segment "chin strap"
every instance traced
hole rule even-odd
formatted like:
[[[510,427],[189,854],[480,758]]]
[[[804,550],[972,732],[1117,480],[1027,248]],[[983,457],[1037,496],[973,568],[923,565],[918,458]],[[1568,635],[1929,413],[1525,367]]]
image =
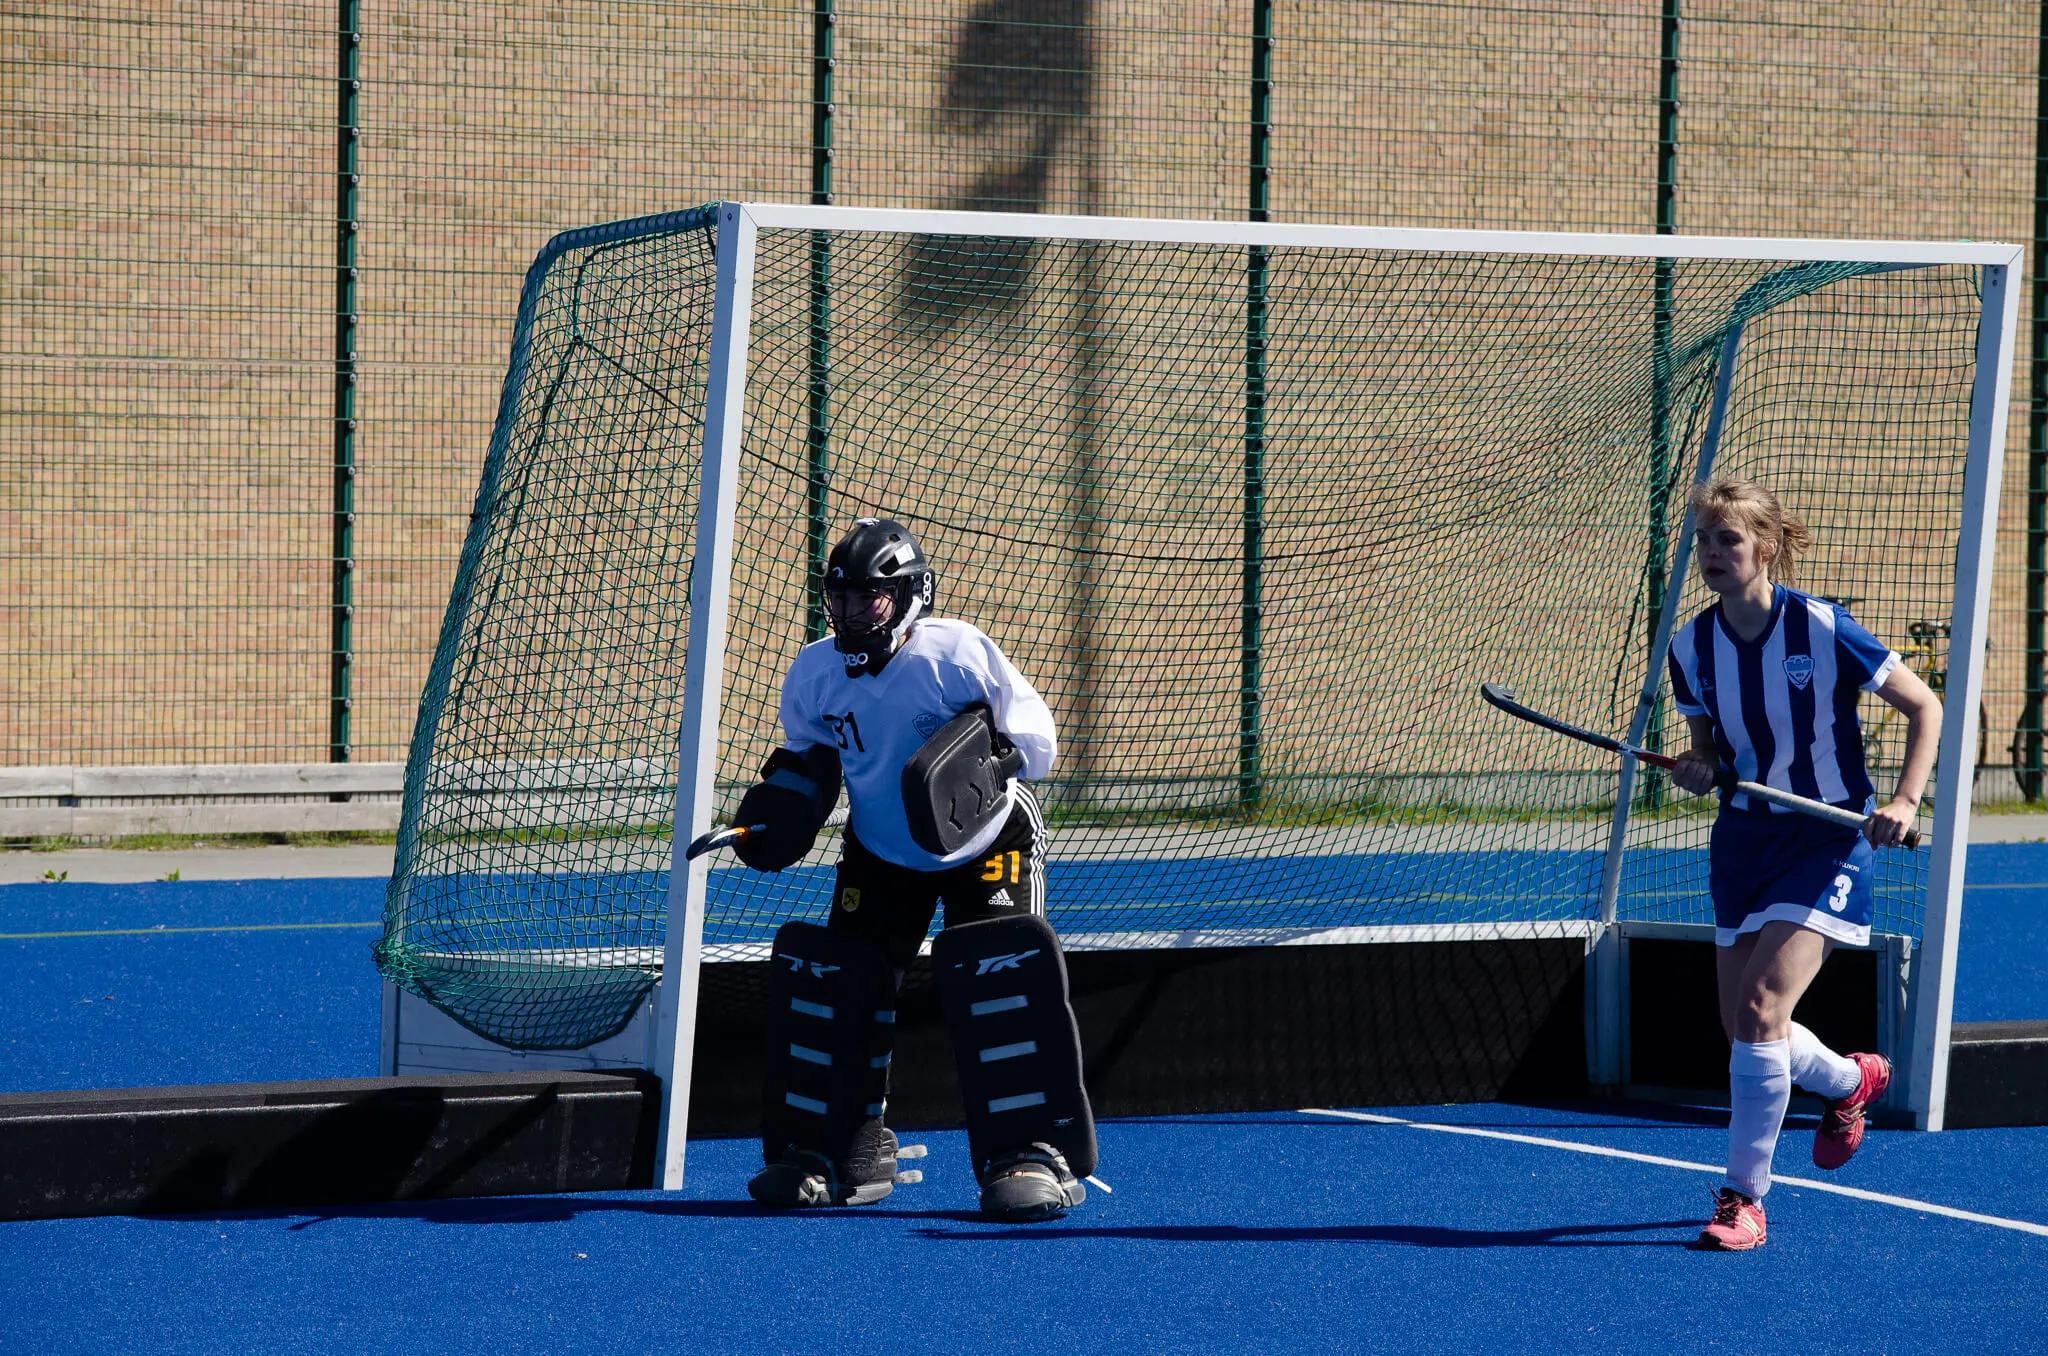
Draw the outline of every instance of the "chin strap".
[[[839,651],[848,676],[855,677],[879,673],[908,636],[912,627],[923,611],[923,599],[913,594],[902,619],[886,632],[873,632],[849,644],[847,637],[835,636],[835,644]]]

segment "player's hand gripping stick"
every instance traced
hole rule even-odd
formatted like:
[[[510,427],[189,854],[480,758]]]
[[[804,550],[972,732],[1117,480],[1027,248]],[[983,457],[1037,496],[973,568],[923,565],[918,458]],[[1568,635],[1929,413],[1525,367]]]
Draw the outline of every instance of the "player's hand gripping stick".
[[[1585,743],[1661,768],[1672,768],[1678,761],[1674,756],[1637,748],[1622,741],[1586,730],[1522,704],[1510,690],[1497,683],[1481,683],[1481,696],[1487,703],[1515,717]],[[1716,775],[1716,784],[1723,792],[1738,792],[1818,819],[1861,830],[1869,818],[1855,812],[1758,783],[1737,780],[1727,768],[1719,768]],[[1918,830],[1908,829],[1902,845],[1910,850],[1919,847],[1923,840]]]

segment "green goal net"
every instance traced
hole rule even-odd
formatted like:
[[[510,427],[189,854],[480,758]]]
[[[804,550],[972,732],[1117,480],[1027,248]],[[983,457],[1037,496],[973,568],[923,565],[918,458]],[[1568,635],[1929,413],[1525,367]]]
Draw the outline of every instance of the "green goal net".
[[[660,976],[677,808],[693,575],[703,548],[731,553],[712,821],[722,823],[779,738],[777,687],[796,650],[822,633],[816,574],[826,547],[859,514],[911,524],[939,572],[939,610],[980,625],[1044,694],[1061,728],[1058,765],[1039,789],[1052,830],[1049,918],[1074,947],[1561,934],[1619,920],[1704,921],[1706,805],[1639,774],[1620,815],[1616,758],[1506,719],[1477,698],[1488,680],[1577,725],[1669,745],[1683,729],[1661,699],[1642,703],[1660,617],[1703,605],[1679,558],[1685,495],[1704,462],[1768,480],[1818,531],[1801,586],[1838,597],[1893,647],[1957,614],[1958,540],[1974,540],[1966,493],[1983,270],[1973,264],[1789,249],[1707,257],[1602,251],[1599,242],[1232,227],[1178,239],[1022,225],[977,234],[959,217],[877,226],[825,215],[753,234],[735,523],[729,540],[700,545],[698,501],[717,314],[720,212],[707,209],[571,233],[552,243],[528,276],[497,426],[414,737],[379,967],[492,1041],[524,1048],[579,1047],[619,1029]],[[758,956],[782,920],[824,917],[838,843],[830,831],[805,863],[768,876],[714,861],[704,905],[707,959]],[[1878,891],[1880,931],[1918,932],[1930,854],[1890,853]],[[1878,729],[1871,757],[1897,759],[1897,732]]]

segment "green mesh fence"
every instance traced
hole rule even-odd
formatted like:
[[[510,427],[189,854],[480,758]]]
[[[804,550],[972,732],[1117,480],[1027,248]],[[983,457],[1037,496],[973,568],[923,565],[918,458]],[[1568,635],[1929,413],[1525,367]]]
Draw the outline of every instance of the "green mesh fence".
[[[1264,210],[1275,220],[1436,226],[1768,235],[2038,241],[2041,5],[2020,0],[1911,0],[1827,7],[1787,0],[1320,3],[1298,0],[641,0],[626,6],[543,7],[513,0],[155,5],[71,0],[0,11],[0,253],[11,263],[0,283],[0,767],[388,763],[405,756],[505,368],[505,328],[525,266],[556,231],[717,198],[1224,219]],[[2028,406],[2037,461],[2048,441],[2048,357],[2030,337],[2015,355],[2038,368],[2017,380],[1986,658],[1987,763],[1977,803],[2038,796],[2046,537],[2028,534]],[[717,71],[718,99],[685,96]]]
[[[722,822],[775,743],[778,683],[811,628],[820,505],[833,533],[870,512],[910,522],[938,569],[940,608],[986,629],[1045,695],[1061,727],[1061,758],[1040,791],[1052,826],[1050,918],[1072,945],[1259,942],[1371,926],[1463,924],[1487,936],[1595,920],[1617,779],[1612,758],[1504,718],[1477,700],[1481,681],[1503,681],[1565,720],[1622,733],[1648,666],[1653,607],[1699,457],[1724,335],[1746,327],[1717,464],[1770,479],[1820,532],[1805,584],[1845,596],[1883,638],[1949,610],[1978,308],[1972,269],[1640,259],[763,231],[758,242],[717,778]],[[713,268],[708,215],[688,214],[559,240],[530,275],[498,426],[415,737],[380,965],[493,1040],[531,1048],[588,1044],[623,1024],[657,976],[666,902]],[[1645,778],[1632,822],[1622,915],[1703,921],[1705,805]],[[777,875],[714,869],[708,901],[707,956],[757,955],[784,918],[824,916],[837,841],[829,832],[809,860]],[[1914,933],[1924,858],[1893,854],[1879,888],[1881,929]]]

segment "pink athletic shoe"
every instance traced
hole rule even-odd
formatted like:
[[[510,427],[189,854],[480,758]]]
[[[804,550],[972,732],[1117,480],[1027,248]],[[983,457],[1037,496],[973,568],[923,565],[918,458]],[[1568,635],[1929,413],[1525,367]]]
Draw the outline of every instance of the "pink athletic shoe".
[[[1866,1107],[1886,1092],[1892,1077],[1892,1065],[1884,1056],[1856,1052],[1849,1056],[1859,1067],[1861,1076],[1858,1086],[1844,1099],[1828,1102],[1814,1141],[1812,1160],[1817,1167],[1829,1170],[1841,1168],[1858,1151],[1866,1130]]]
[[[1699,1235],[1698,1246],[1708,1250],[1741,1251],[1759,1248],[1766,1242],[1766,1218],[1760,1203],[1729,1187],[1723,1187],[1717,1193],[1714,1213]]]

